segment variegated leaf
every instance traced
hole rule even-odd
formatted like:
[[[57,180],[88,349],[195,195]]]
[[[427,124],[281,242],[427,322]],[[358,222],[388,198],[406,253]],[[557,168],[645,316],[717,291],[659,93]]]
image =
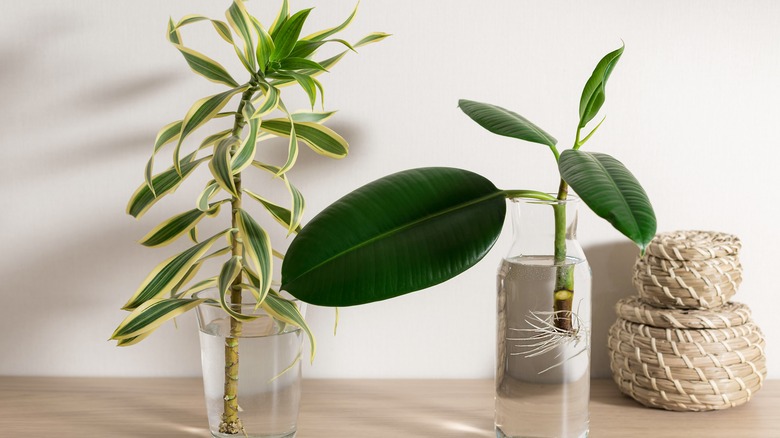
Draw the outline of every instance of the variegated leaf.
[[[256,50],[256,56],[261,72],[265,74],[271,55],[276,47],[271,36],[262,25],[255,17],[250,17],[255,28],[258,38]]]
[[[219,191],[220,187],[218,183],[212,179],[201,193],[198,198],[196,203],[197,209],[203,212],[207,212],[210,208],[209,203],[210,199]]]
[[[316,352],[316,341],[297,305],[293,302],[280,297],[276,293],[270,292],[262,304],[263,309],[276,319],[300,327],[306,334],[310,342],[311,354],[312,362]]]
[[[355,48],[364,46],[369,44],[379,42],[392,35],[387,33],[379,32],[375,32],[368,35],[360,40],[356,43],[354,45]]]
[[[315,123],[307,122],[295,122],[295,132],[298,138],[306,143],[316,152],[322,155],[334,158],[342,158],[348,154],[348,143],[338,134],[329,128]],[[291,124],[287,119],[272,119],[264,121],[260,128],[260,130],[282,136],[289,136]]]
[[[253,119],[249,118],[249,133],[243,140],[233,156],[231,166],[233,175],[240,172],[250,165],[254,158],[256,150],[257,134],[260,123],[260,119]],[[254,109],[248,102],[245,108],[249,114],[254,113]]]
[[[211,81],[233,87],[238,87],[239,85],[232,77],[223,66],[216,61],[201,53],[191,49],[187,48],[182,45],[177,45],[176,48],[181,52],[191,69],[196,73]]]
[[[313,123],[322,124],[333,116],[337,111],[323,112],[307,112],[301,111],[290,114],[295,123],[302,122],[309,122]]]
[[[173,122],[163,127],[157,134],[154,144],[153,152],[147,163],[145,170],[145,180],[147,184],[152,191],[152,194],[156,194],[152,185],[153,166],[155,155],[164,145],[177,139],[180,135],[182,120]]]
[[[222,38],[228,43],[233,44],[234,42],[228,25],[223,21],[211,19],[208,17],[201,15],[187,15],[180,20],[176,27],[178,29],[186,25],[202,21],[209,21],[220,36]]]
[[[153,333],[153,331],[149,331],[140,335],[128,338],[122,339],[117,341],[117,347],[124,347],[134,345],[138,343]]]
[[[184,299],[174,298],[172,299],[163,299],[148,301],[144,303],[133,311],[119,326],[112,335],[111,339],[120,340],[135,338],[151,332],[156,329],[166,321],[186,312],[205,302],[205,299]],[[130,341],[124,344],[120,343],[122,346],[131,345]],[[137,338],[136,342],[141,340]]]
[[[215,276],[201,281],[195,284],[191,287],[185,291],[181,292],[180,298],[192,296],[199,292],[217,287],[218,281],[218,276]]]
[[[303,214],[305,203],[303,196],[299,190],[289,182],[288,176],[284,174],[283,178],[287,188],[291,196],[291,202],[292,206],[291,213],[291,217],[288,229],[288,235],[299,229]]]
[[[252,113],[251,119],[261,118],[275,110],[279,106],[280,100],[280,95],[279,90],[275,87],[269,86],[264,95],[264,99],[259,105],[253,114]]]
[[[289,5],[288,0],[283,0],[282,4],[278,13],[274,21],[269,29],[269,33],[271,37],[275,39],[276,35],[282,26],[286,21],[289,17]]]
[[[242,0],[235,0],[226,12],[226,16],[230,25],[243,42],[244,47],[242,53],[249,65],[247,67],[250,72],[254,73],[257,68],[256,55],[254,47],[254,40],[253,36],[255,28]]]
[[[303,58],[292,57],[288,57],[280,62],[280,69],[288,71],[303,70],[307,69],[316,70],[325,70],[320,64],[315,61]]]
[[[186,177],[190,175],[201,163],[211,158],[210,156],[194,160],[188,158],[194,158],[195,152],[185,157],[181,166],[181,175],[172,167],[152,178],[152,185],[154,188],[154,193],[146,182],[142,183],[131,197],[127,206],[127,213],[134,217],[139,218],[153,205],[165,195],[174,191]]]
[[[215,144],[224,139],[230,136],[232,132],[232,129],[227,129],[211,135],[210,135],[203,140],[199,146],[199,150],[204,149]]]
[[[306,93],[309,98],[310,104],[313,109],[316,102],[317,94],[317,88],[313,78],[308,75],[304,74],[300,74],[293,72],[286,72],[286,74],[294,78],[298,82],[301,87]]]
[[[182,128],[178,142],[174,152],[174,165],[177,172],[181,173],[179,162],[179,154],[182,143],[187,136],[200,126],[210,120],[227,104],[230,99],[238,93],[244,91],[248,86],[244,85],[221,93],[201,99],[194,103],[186,115],[182,123]]]
[[[198,230],[197,225],[189,230],[189,234],[190,240],[194,243],[199,243],[198,232]]]
[[[295,13],[281,25],[278,32],[272,35],[275,46],[274,50],[270,58],[271,62],[281,60],[289,56],[298,40],[303,26],[312,9],[305,9]]]
[[[191,266],[187,273],[177,284],[171,291],[170,295],[171,298],[175,298],[178,292],[196,276],[200,270],[202,264],[200,260]]]
[[[146,247],[154,247],[167,245],[196,226],[199,221],[205,216],[205,212],[198,209],[193,209],[170,218],[163,222],[153,229],[138,242]]]
[[[243,244],[248,257],[260,281],[258,286],[261,291],[267,290],[270,286],[273,273],[273,264],[270,238],[263,228],[244,210],[240,209],[236,214],[236,221]]]
[[[296,232],[300,229],[300,225],[293,225],[293,215],[291,211],[272,202],[247,189],[242,190],[252,198],[259,202],[273,217],[276,221],[289,230]]]
[[[265,291],[265,293],[262,293],[259,288],[253,285],[247,284],[242,283],[241,285],[242,289],[248,290],[252,293],[254,298],[256,302],[255,309],[256,310],[260,307],[269,293],[270,289]]]
[[[123,307],[123,309],[128,310],[134,309],[146,302],[159,297],[171,291],[181,280],[187,273],[191,266],[195,264],[208,250],[218,238],[222,237],[227,231],[223,231],[177,255],[166,260],[157,266],[147,277],[133,295]]]
[[[170,18],[168,24],[167,28],[166,37],[171,44],[181,44],[182,42],[180,32],[176,28],[175,24],[172,18]]]
[[[219,142],[215,149],[214,157],[208,165],[215,180],[222,189],[238,198],[238,195],[231,167],[231,151],[237,145],[240,140],[236,136],[232,136]]]
[[[332,28],[322,30],[309,35],[303,38],[303,40],[316,41],[320,41],[324,40],[330,36],[335,34],[343,30],[348,27],[356,16],[359,4],[359,0],[349,17],[343,22],[337,26]]]
[[[232,285],[235,280],[242,271],[241,264],[241,257],[237,256],[234,256],[223,265],[217,281],[220,298],[221,307],[231,316],[237,320],[242,321],[251,320],[258,317],[241,313],[239,307],[238,311],[233,308],[226,298],[227,294],[231,292]]]

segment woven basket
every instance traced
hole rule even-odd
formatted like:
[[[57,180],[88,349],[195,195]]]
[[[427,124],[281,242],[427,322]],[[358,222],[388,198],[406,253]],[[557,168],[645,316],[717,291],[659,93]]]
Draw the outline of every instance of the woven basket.
[[[724,233],[705,231],[676,231],[658,234],[647,247],[647,253],[653,256],[670,260],[686,261],[695,260],[702,260],[733,255],[737,254],[741,247],[741,241],[736,236]]]
[[[742,268],[737,258],[737,254],[741,246],[739,239],[732,235],[721,233],[697,231],[679,231],[657,235],[649,245],[645,256],[637,260],[634,269],[633,282],[640,295],[647,303],[658,307],[692,309],[708,309],[724,305],[735,295],[742,281]]]
[[[741,268],[732,269],[722,273],[712,270],[696,270],[689,266],[682,269],[672,269],[665,271],[654,268],[643,259],[639,259],[635,265],[633,283],[640,295],[647,303],[660,307],[691,309],[707,309],[724,305],[735,295],[742,281]]]
[[[766,375],[765,342],[761,331],[750,319],[750,313],[746,306],[734,302],[715,312],[655,309],[642,303],[636,298],[620,301],[617,306],[618,315],[627,315],[631,320],[621,317],[610,329],[608,342],[613,376],[620,390],[646,406],[681,411],[698,411],[724,409],[746,403],[761,386]],[[652,322],[663,327],[647,325],[643,322]]]

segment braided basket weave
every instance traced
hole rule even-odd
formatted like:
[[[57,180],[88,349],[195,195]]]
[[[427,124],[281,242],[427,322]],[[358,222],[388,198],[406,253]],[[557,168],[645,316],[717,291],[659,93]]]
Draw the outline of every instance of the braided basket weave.
[[[610,364],[614,379],[621,391],[646,406],[679,411],[703,411],[729,408],[746,403],[762,385],[767,372],[764,351],[765,341],[759,328],[751,322],[728,328],[704,329],[687,329],[659,328],[631,322],[621,318],[611,328],[609,334]]]
[[[695,231],[678,231],[657,235],[647,248],[647,254],[636,261],[633,282],[640,296],[620,300],[615,307],[619,318],[610,329],[608,343],[613,377],[621,391],[646,406],[679,411],[700,411],[725,409],[746,403],[761,386],[766,375],[765,342],[762,331],[752,322],[749,307],[729,301],[737,291],[742,281],[742,267],[737,257],[742,244],[735,236],[722,233]]]
[[[649,245],[645,256],[637,260],[634,269],[633,283],[641,297],[649,304],[659,307],[691,309],[705,309],[718,307],[725,304],[733,297],[742,281],[742,268],[737,258],[741,243],[737,237],[722,233],[695,231],[678,231],[657,235]]]

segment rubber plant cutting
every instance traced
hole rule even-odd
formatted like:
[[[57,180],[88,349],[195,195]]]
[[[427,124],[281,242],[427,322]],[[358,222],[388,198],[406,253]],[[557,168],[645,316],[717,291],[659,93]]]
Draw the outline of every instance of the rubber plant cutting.
[[[167,25],[167,38],[181,54],[193,72],[225,88],[192,104],[182,119],[165,125],[157,134],[152,155],[145,168],[145,180],[132,195],[127,207],[128,214],[139,219],[159,200],[172,193],[199,167],[208,165],[211,177],[195,201],[195,207],[162,222],[141,239],[140,244],[149,247],[162,247],[184,237],[192,239],[192,246],[160,263],[145,279],[122,308],[130,312],[111,336],[121,346],[130,346],[144,339],[163,323],[199,306],[221,307],[229,316],[229,334],[225,347],[225,377],[222,413],[217,433],[247,435],[241,420],[243,408],[238,397],[239,341],[243,325],[263,315],[272,317],[277,323],[303,329],[310,339],[312,358],[316,344],[295,300],[287,299],[273,287],[274,258],[283,259],[283,254],[273,248],[270,237],[261,223],[276,220],[290,235],[299,231],[304,207],[304,198],[288,176],[298,157],[301,142],[320,155],[338,159],[347,156],[348,145],[344,138],[323,124],[335,113],[314,110],[317,99],[323,97],[323,87],[317,77],[335,66],[344,56],[358,48],[384,39],[388,34],[372,33],[354,43],[332,37],[353,22],[357,9],[340,25],[301,37],[302,31],[311,8],[292,13],[286,0],[270,26],[266,27],[248,11],[243,0],[234,0],[226,12],[226,21],[191,14],[176,22],[172,18]],[[241,82],[217,61],[186,46],[182,36],[183,28],[196,23],[208,25],[236,56],[245,69]],[[247,187],[241,176],[252,169],[269,175],[269,184],[282,184],[289,193],[289,206],[283,206],[268,199],[259,188]],[[276,165],[256,160],[256,152],[261,142],[277,137],[285,138],[286,160]],[[283,89],[288,86],[301,88],[309,100],[311,110],[292,112],[285,105]],[[208,218],[225,221],[224,230],[204,238],[198,236],[199,223]],[[199,143],[194,139],[209,122],[223,118],[233,121],[227,129],[201,135]],[[158,174],[154,171],[156,158],[165,147],[171,148],[172,165]],[[224,259],[218,273],[198,280],[201,268],[207,261]],[[327,45],[341,48],[334,55],[322,60],[318,50]],[[255,218],[247,210],[246,201],[256,203],[263,217]],[[247,296],[252,300],[249,312],[241,310]],[[227,206],[228,215],[218,215]]]
[[[576,137],[572,147],[561,152],[554,137],[519,114],[494,105],[461,99],[458,106],[469,117],[492,133],[546,146],[551,150],[560,174],[560,183],[555,193],[532,190],[501,190],[482,175],[456,168],[420,168],[398,172],[368,184],[341,198],[312,219],[295,238],[289,248],[282,268],[282,288],[303,301],[324,306],[350,306],[383,300],[435,285],[458,275],[481,260],[494,244],[501,231],[506,211],[506,198],[529,198],[544,201],[566,200],[571,187],[594,213],[610,222],[616,229],[638,245],[642,252],[656,232],[656,219],[648,196],[634,176],[621,162],[606,154],[581,150],[602,124],[603,119],[584,136],[583,131],[597,115],[605,101],[605,85],[623,52],[623,46],[602,58],[586,83],[581,96]],[[570,265],[559,263],[554,288],[554,327],[563,334],[572,330],[572,300],[576,293]],[[565,208],[552,206],[555,219],[554,250],[556,261],[561,262],[565,256],[566,225]]]

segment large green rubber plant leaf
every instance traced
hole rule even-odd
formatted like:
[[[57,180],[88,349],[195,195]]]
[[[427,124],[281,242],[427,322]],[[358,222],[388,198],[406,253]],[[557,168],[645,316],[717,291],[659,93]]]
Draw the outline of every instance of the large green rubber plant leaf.
[[[349,306],[384,300],[438,284],[456,276],[481,260],[494,244],[501,231],[506,209],[503,192],[482,176],[465,170],[450,168],[421,168],[408,170],[387,176],[355,190],[329,206],[304,227],[291,244],[285,256],[282,271],[282,288],[303,301],[323,306]]]
[[[489,131],[496,134],[528,141],[545,145],[552,147],[556,145],[557,140],[539,127],[520,115],[504,108],[495,105],[462,99],[461,99],[458,106],[465,114],[477,123]]]
[[[609,222],[620,232],[636,243],[644,253],[645,248],[656,232],[656,218],[652,206],[646,193],[632,173],[619,161],[607,154],[587,152],[576,150],[566,150],[561,155],[559,162],[559,170],[562,177],[574,190],[590,209]]]

